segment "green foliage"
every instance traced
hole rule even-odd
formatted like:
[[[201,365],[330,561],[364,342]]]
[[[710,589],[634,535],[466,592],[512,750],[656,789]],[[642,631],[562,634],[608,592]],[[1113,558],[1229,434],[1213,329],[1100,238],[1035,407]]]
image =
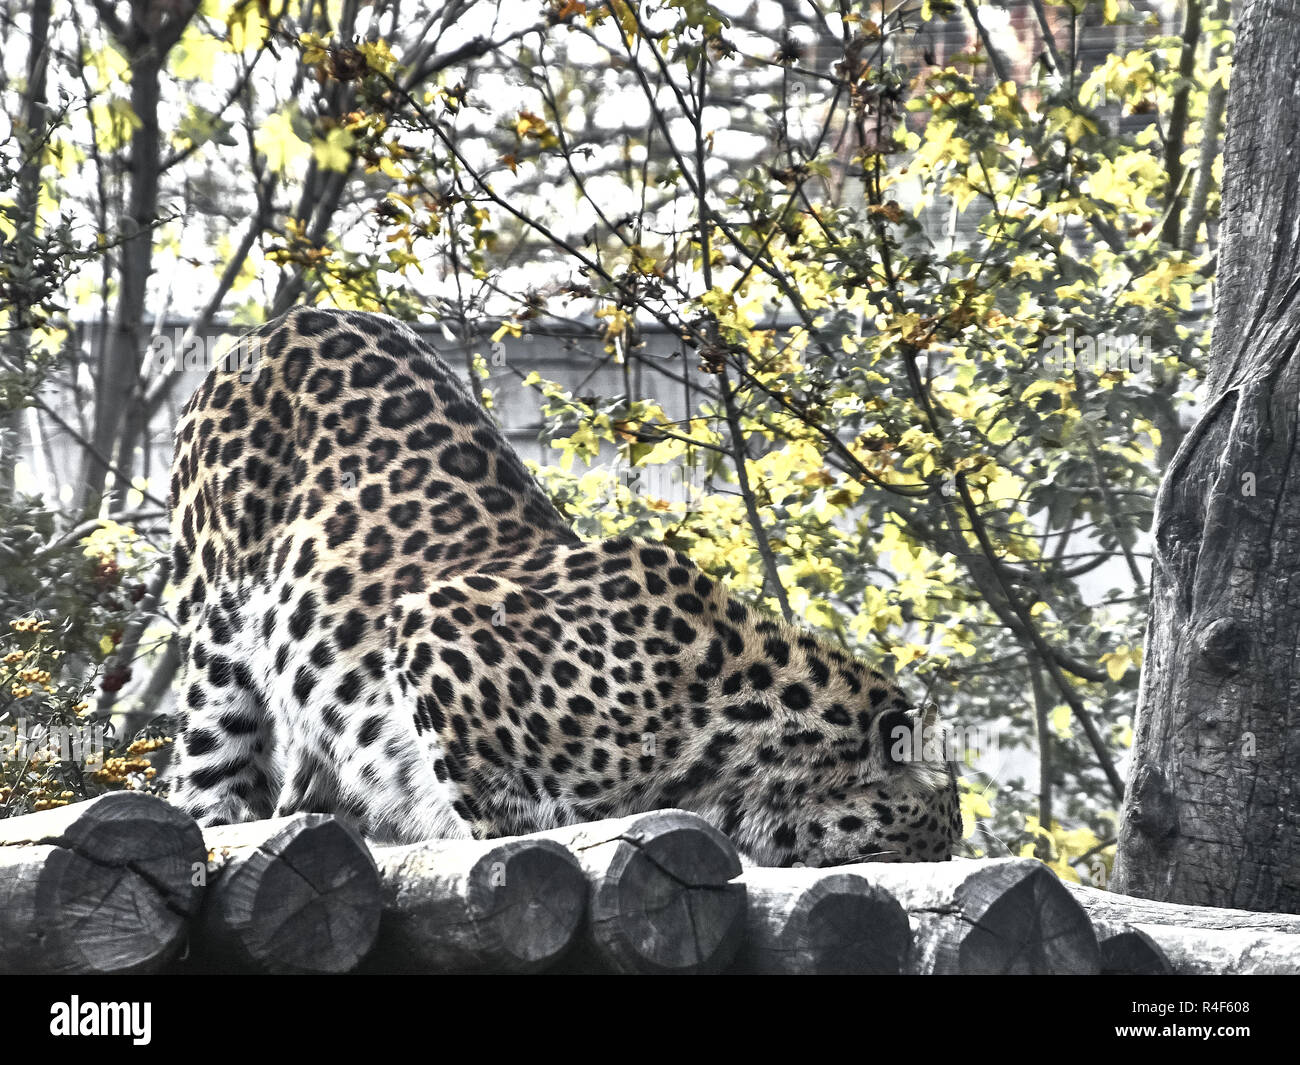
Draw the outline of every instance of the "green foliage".
[[[115,654],[127,628],[136,622],[154,552],[129,529],[112,521],[78,523],[79,516],[49,504],[43,496],[18,493],[9,481],[13,464],[13,415],[34,404],[50,378],[69,367],[71,335],[69,284],[86,265],[103,255],[107,240],[85,237],[68,213],[42,212],[57,187],[38,160],[56,144],[63,126],[57,117],[43,129],[18,129],[0,149],[0,186],[16,191],[7,202],[0,202],[0,292],[4,329],[0,343],[0,449],[7,467],[0,489],[0,772],[0,818],[58,806],[120,788],[152,789],[155,772],[148,755],[165,744],[159,736],[119,737],[112,723],[96,716],[92,702],[97,691],[116,692],[131,678],[132,665]]]
[[[107,522],[85,536],[57,534],[55,513],[44,508],[39,498],[19,497],[0,504],[0,602],[7,628],[0,630],[0,818],[47,808],[118,789],[153,790],[155,773],[149,755],[167,743],[159,733],[120,737],[111,721],[95,714],[92,701],[97,691],[117,691],[131,678],[132,664],[118,661],[117,650],[146,590],[140,579],[150,566],[149,551],[125,528]]]
[[[80,235],[70,214],[49,210],[52,188],[41,179],[38,160],[50,151],[56,125],[33,130],[15,128],[0,147],[0,189],[15,190],[13,195],[0,195],[0,322],[0,416],[27,407],[64,350],[69,305],[67,284],[85,264],[103,254],[98,241]]]
[[[1056,824],[1041,829],[1022,783],[989,779],[1000,799],[990,809],[974,791],[967,809],[986,818],[978,849],[1033,849],[1067,864],[1114,834],[1115,792],[1098,762],[1121,760],[1129,744],[1146,611],[1144,539],[1163,456],[1174,446],[1203,340],[1192,299],[1207,282],[1207,248],[1162,244],[1159,224],[1170,207],[1168,176],[1153,124],[1136,127],[1124,115],[1164,113],[1182,84],[1173,74],[1176,42],[1158,39],[1083,76],[1051,77],[1023,86],[990,78],[982,54],[962,55],[943,68],[908,69],[889,59],[888,44],[916,29],[902,8],[879,24],[864,15],[837,71],[843,109],[822,95],[815,112],[828,128],[856,128],[858,149],[848,168],[856,195],[827,195],[844,149],[829,136],[812,147],[786,138],[792,92],[770,132],[775,149],[719,192],[699,180],[710,153],[699,87],[702,66],[726,83],[744,66],[721,21],[655,21],[655,5],[612,4],[587,12],[588,25],[613,15],[627,62],[680,87],[677,103],[698,137],[641,179],[643,191],[669,189],[691,220],[653,251],[618,226],[595,254],[532,215],[527,221],[584,279],[559,291],[593,295],[613,361],[636,360],[642,322],[655,318],[682,337],[681,366],[707,375],[688,418],[671,420],[654,397],[573,395],[533,374],[559,464],[538,472],[587,535],[637,534],[664,539],[772,611],[785,608],[882,666],[904,672],[957,723],[989,725],[1002,748],[1050,749]],[[519,113],[520,146],[538,169],[563,159],[577,201],[597,199],[577,176],[560,111]],[[646,494],[635,470],[679,471],[688,463],[691,486],[672,500]],[[1078,578],[1111,559],[1122,559],[1131,579],[1099,595],[1085,596]],[[463,183],[493,217],[509,220],[514,208],[487,181]],[[456,229],[471,256],[498,260],[475,227]],[[451,118],[399,113],[417,129]],[[959,221],[937,240],[933,219],[943,212]],[[518,324],[537,315],[536,300],[521,300]],[[1043,682],[1042,706],[1032,702],[1033,674]]]

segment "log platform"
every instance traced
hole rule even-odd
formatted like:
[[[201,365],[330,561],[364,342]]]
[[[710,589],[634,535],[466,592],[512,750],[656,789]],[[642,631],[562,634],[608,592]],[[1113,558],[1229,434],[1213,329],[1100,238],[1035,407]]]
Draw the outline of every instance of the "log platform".
[[[0,821],[0,973],[42,974],[197,973],[419,973],[1076,974],[1300,974],[1300,916],[1167,905],[1064,882],[1033,859],[963,860],[924,864],[863,864],[826,869],[745,867],[727,836],[694,813],[666,810],[493,840],[432,840],[405,846],[368,845],[350,825],[329,815],[307,814],[201,831],[189,817],[157,798],[128,792]]]

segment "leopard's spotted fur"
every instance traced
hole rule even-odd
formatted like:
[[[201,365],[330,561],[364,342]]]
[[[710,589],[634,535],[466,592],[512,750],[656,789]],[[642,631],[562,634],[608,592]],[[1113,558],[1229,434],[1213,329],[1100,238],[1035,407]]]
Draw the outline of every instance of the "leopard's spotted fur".
[[[403,841],[440,836],[495,836],[667,806],[696,810],[734,838],[752,860],[765,864],[831,864],[863,858],[946,859],[960,827],[954,779],[947,764],[890,758],[891,730],[916,725],[918,714],[885,679],[830,645],[736,601],[682,555],[642,540],[580,541],[544,495],[491,420],[430,347],[402,324],[380,316],[299,308],[248,337],[255,364],[212,371],[179,422],[172,481],[174,552],[184,664],[175,800],[208,825],[314,809],[350,815],[372,838]]]

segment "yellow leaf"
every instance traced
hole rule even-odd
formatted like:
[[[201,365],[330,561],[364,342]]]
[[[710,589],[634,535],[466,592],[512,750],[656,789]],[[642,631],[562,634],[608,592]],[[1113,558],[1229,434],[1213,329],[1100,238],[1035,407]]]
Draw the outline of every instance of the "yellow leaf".
[[[1059,736],[1066,737],[1071,734],[1072,713],[1069,706],[1063,704],[1055,707],[1052,711],[1050,717],[1050,723],[1053,731]]]
[[[111,44],[106,44],[103,48],[87,53],[85,60],[88,68],[94,70],[97,76],[94,85],[97,92],[102,92],[115,80],[125,80],[125,76],[130,70],[130,64],[120,52]]]
[[[1099,660],[1105,667],[1110,678],[1114,681],[1119,681],[1128,670],[1132,660],[1130,653],[1126,646],[1116,651],[1103,654]]]
[[[969,839],[973,834],[979,819],[992,817],[992,809],[984,793],[971,790],[963,790],[960,799],[963,827],[962,835],[964,839]],[[969,787],[963,779],[962,783],[965,787]]]
[[[353,135],[348,130],[341,128],[331,129],[325,138],[318,138],[312,142],[312,154],[317,164],[324,169],[341,172],[345,172],[350,168],[352,157],[349,150],[354,142]]]
[[[380,157],[379,164],[379,170],[386,175],[391,178],[398,181],[402,181],[406,179],[407,175],[396,162],[386,155]]]
[[[658,442],[643,456],[637,464],[639,466],[652,466],[672,462],[685,454],[687,447],[686,443],[676,438],[669,438]]]
[[[173,75],[182,80],[198,80],[208,82],[213,81],[215,60],[224,50],[219,40],[190,26],[186,31],[177,45],[169,55]]]
[[[249,49],[261,49],[269,34],[269,24],[258,4],[249,3],[232,7],[228,20],[229,40],[231,49],[236,52],[243,52]]]
[[[141,122],[125,98],[112,96],[106,102],[97,102],[92,105],[91,113],[101,150],[112,150],[123,145],[130,140],[134,130],[141,126]]]
[[[302,33],[299,38],[299,42],[302,47],[302,58],[305,65],[314,67],[324,63],[327,57],[328,46],[326,41],[318,35],[313,33]]]
[[[927,656],[927,649],[924,645],[909,643],[893,648],[891,652],[900,666],[903,667]]]
[[[396,60],[387,42],[382,40],[364,42],[358,47],[366,58],[369,68],[381,74],[389,74],[396,64]]]
[[[514,127],[515,134],[521,140],[526,138],[535,140],[543,147],[552,147],[559,143],[557,136],[544,119],[529,111],[523,111],[518,114]]]
[[[266,156],[268,167],[279,173],[283,173],[306,156],[309,150],[307,145],[298,137],[293,128],[292,115],[284,110],[269,115],[256,132],[254,140],[256,148]]]

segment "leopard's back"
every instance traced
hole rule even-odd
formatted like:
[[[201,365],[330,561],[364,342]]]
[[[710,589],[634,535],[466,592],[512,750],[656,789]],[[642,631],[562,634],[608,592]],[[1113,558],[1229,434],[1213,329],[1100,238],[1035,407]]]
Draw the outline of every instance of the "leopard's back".
[[[528,546],[577,540],[490,417],[434,350],[404,324],[379,315],[299,308],[241,339],[238,355],[212,370],[181,413],[172,472],[173,568],[183,660],[180,711],[186,716],[174,793],[205,824],[311,809],[350,812],[375,835],[400,838],[464,832],[442,773],[439,738],[413,732],[412,715],[392,711],[411,699],[397,686],[387,622],[396,600],[465,573],[507,565]]]

